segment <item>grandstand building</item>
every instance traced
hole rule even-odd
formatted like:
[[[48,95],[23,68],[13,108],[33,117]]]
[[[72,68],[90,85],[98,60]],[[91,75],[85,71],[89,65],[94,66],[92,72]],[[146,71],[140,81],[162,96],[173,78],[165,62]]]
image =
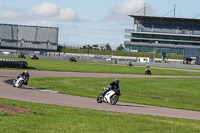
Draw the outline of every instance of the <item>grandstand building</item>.
[[[200,45],[200,19],[179,18],[171,17],[162,17],[150,16],[128,15],[134,19],[133,29],[126,29],[125,31],[126,33],[125,38],[130,40],[124,42],[125,48],[126,51],[145,52],[152,52],[161,53],[163,52],[168,53],[172,53],[183,54],[185,49],[191,48],[192,49],[197,49],[199,53]]]
[[[36,26],[20,25],[4,24],[0,24],[0,49],[6,49],[25,50],[36,50],[52,51],[56,51],[58,46],[58,35],[59,29],[56,27],[50,27]]]

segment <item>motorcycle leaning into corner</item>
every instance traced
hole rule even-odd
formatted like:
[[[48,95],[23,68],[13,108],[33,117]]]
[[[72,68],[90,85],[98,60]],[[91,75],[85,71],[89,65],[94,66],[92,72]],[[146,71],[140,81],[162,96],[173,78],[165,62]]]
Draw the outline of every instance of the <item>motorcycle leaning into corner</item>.
[[[21,88],[21,87],[25,82],[25,77],[21,75],[19,75],[18,78],[13,81],[13,87],[16,87]]]
[[[17,77],[13,82],[13,87],[15,87],[22,88],[20,87],[24,84],[27,85],[28,84],[29,76],[30,76],[28,71],[26,70],[18,76]]]
[[[107,88],[103,88],[103,93],[99,94],[99,96],[97,98],[97,103],[102,103],[103,102],[108,103],[114,105],[118,102],[119,98],[119,97],[121,94],[120,88],[118,88],[117,92],[113,90],[108,86]],[[104,93],[106,90],[110,90],[108,91],[104,94]]]

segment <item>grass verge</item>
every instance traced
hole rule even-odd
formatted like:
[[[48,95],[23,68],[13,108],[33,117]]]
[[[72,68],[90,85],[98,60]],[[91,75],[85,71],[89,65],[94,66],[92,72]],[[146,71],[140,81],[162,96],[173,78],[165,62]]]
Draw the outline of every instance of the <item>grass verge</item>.
[[[28,62],[29,70],[35,70],[54,71],[63,71],[78,72],[82,72],[101,73],[110,73],[129,74],[144,74],[145,69],[145,65],[144,67],[129,67],[125,65],[118,64],[100,63],[82,62],[78,62],[76,63],[67,61],[55,60],[46,60],[42,59],[38,60],[34,60],[26,59],[27,60],[24,60]],[[170,70],[156,68],[152,68],[151,70],[153,75],[172,75],[191,76],[200,76],[200,73],[184,71]],[[14,59],[19,60],[23,60],[25,59],[21,59],[11,58]]]
[[[117,133],[126,132],[126,133],[130,132],[134,132],[138,133],[143,132],[149,132],[153,133],[158,132],[185,133],[200,132],[200,121],[196,120],[182,119],[163,117],[156,116],[142,115],[129,114],[112,112],[99,111],[83,109],[76,108],[72,107],[68,107],[42,104],[25,102],[5,99],[0,99],[0,103],[18,106],[22,108],[26,108],[32,110],[31,114],[8,115],[0,116],[0,131],[4,133],[20,133],[24,132],[39,133],[53,133],[57,132],[62,133],[79,133],[77,132],[86,133],[90,132],[92,133],[113,132]]]
[[[183,109],[200,111],[200,90],[199,88],[200,84],[199,79],[195,78],[179,78],[175,79],[165,78],[143,78],[145,79],[139,78],[120,78],[120,87],[122,92],[122,96],[120,97],[120,101],[143,104],[166,107]],[[114,78],[83,78],[69,77],[61,78],[50,77],[46,78],[31,78],[29,82],[29,86],[51,90],[57,91],[61,93],[75,95],[95,98],[102,92],[102,87],[106,87]]]

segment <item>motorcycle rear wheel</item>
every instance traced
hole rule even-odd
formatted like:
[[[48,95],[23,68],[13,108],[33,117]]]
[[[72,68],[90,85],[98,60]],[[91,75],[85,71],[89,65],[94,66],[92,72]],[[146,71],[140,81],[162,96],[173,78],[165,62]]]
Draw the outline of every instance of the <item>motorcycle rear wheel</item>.
[[[110,104],[114,105],[118,102],[119,96],[115,94],[116,95],[113,95],[110,99]]]
[[[23,86],[24,81],[19,81],[18,86],[18,88],[21,88],[22,84]]]

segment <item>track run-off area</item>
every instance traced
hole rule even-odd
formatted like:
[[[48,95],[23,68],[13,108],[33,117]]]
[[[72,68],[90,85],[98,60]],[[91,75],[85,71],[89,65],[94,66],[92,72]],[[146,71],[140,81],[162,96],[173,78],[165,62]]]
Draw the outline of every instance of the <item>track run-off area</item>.
[[[18,100],[30,102],[42,103],[47,104],[51,104],[65,106],[69,106],[88,109],[97,110],[117,112],[137,114],[151,115],[171,117],[181,118],[192,119],[200,120],[200,112],[196,111],[192,111],[179,109],[176,109],[161,107],[152,106],[136,104],[121,102],[119,102],[115,105],[110,105],[105,103],[99,104],[96,101],[96,99],[69,95],[44,91],[37,91],[40,89],[22,88],[17,88],[13,87],[11,83],[7,82],[10,81],[16,78],[17,75],[23,71],[21,70],[9,70],[1,69],[0,72],[0,98],[2,98]],[[30,75],[31,78],[42,77],[100,77],[110,77],[117,78],[115,77],[124,78],[200,78],[200,76],[173,76],[153,75],[149,76],[132,74],[118,74],[100,73],[96,73],[74,72],[65,72],[45,71],[29,71]]]

